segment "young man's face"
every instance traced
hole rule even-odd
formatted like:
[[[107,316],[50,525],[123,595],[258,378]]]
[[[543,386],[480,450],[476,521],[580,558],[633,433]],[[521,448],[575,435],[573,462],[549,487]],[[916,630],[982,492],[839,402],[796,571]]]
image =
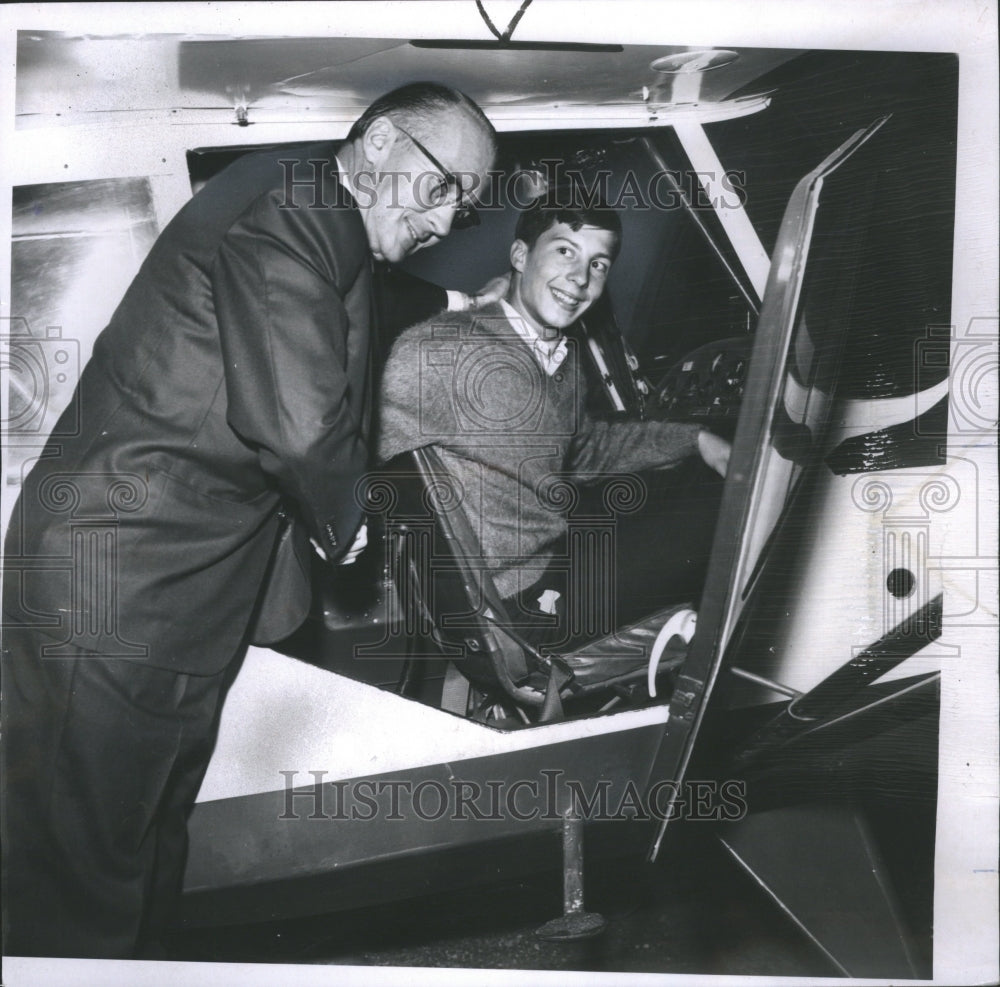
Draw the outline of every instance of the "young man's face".
[[[550,338],[559,333],[582,315],[603,293],[617,245],[617,237],[613,232],[586,225],[575,231],[568,224],[556,223],[543,232],[530,249],[523,241],[516,240],[511,250],[511,263],[518,275],[512,288],[510,301],[542,337]]]

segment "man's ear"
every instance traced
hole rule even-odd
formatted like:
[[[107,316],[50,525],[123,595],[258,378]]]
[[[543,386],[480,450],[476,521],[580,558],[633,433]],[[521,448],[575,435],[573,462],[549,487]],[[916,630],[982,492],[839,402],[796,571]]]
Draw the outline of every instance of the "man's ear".
[[[380,116],[370,122],[361,140],[365,159],[377,170],[383,165],[398,136],[398,132],[391,120],[385,116]]]
[[[529,248],[523,240],[517,239],[513,243],[510,250],[510,260],[511,266],[516,273],[523,273]]]

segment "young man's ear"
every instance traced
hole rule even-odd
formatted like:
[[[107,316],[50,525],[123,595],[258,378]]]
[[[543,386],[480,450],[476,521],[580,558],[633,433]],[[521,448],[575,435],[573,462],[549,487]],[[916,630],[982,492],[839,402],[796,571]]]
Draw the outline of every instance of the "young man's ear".
[[[519,274],[523,273],[529,248],[523,240],[516,239],[511,246],[510,255],[510,261],[512,269]]]

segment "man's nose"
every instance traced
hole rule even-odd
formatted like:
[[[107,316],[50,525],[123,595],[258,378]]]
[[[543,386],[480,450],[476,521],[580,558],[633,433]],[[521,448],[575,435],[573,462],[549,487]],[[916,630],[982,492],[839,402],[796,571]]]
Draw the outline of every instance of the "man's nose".
[[[455,217],[455,207],[451,204],[445,204],[436,208],[430,209],[424,215],[429,232],[429,237],[439,239],[448,235]]]

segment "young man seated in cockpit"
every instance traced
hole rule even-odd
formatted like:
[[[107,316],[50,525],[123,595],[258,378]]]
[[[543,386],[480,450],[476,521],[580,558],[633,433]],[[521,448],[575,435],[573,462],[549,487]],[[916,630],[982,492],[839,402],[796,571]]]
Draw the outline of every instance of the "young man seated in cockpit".
[[[431,446],[455,483],[463,511],[479,537],[484,563],[514,616],[525,611],[560,614],[562,626],[534,641],[551,645],[565,635],[567,611],[583,603],[567,590],[566,512],[575,484],[605,483],[640,471],[672,467],[695,455],[724,477],[729,457],[730,444],[697,425],[655,421],[601,421],[587,414],[582,354],[570,328],[603,293],[623,235],[618,214],[608,207],[538,202],[520,214],[510,252],[511,280],[505,299],[473,312],[444,312],[403,332],[394,345],[383,375],[379,456],[382,462],[416,448]]]

